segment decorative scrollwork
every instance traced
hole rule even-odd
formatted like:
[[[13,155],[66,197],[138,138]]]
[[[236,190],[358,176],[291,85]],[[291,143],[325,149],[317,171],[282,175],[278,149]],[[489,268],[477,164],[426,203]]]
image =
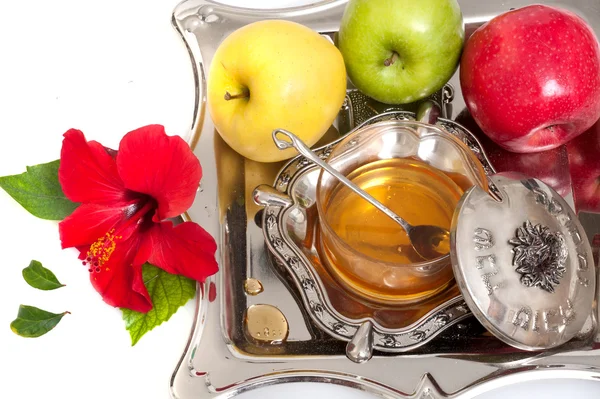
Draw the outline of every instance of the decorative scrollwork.
[[[275,215],[273,211],[270,211],[268,214],[266,222],[267,229],[271,230],[272,229],[275,227],[276,223],[276,219]]]
[[[270,236],[271,239],[273,247],[278,251],[280,251],[283,249],[284,245],[283,240],[282,242],[281,238],[274,236]]]
[[[323,317],[324,309],[323,305],[320,303],[312,301],[310,301],[309,304],[311,308],[317,317],[321,318]]]
[[[397,346],[397,342],[395,337],[391,335],[387,334],[386,334],[381,337],[379,342],[386,347],[395,347]]]
[[[298,257],[294,256],[288,259],[288,264],[295,270],[297,270],[299,268],[300,264],[300,260]]]
[[[415,330],[408,336],[413,340],[419,342],[424,340],[427,336],[427,331]]]
[[[348,335],[348,331],[344,324],[340,323],[341,322],[336,322],[331,325],[332,330],[336,333],[339,334],[344,335]]]
[[[308,278],[304,278],[301,283],[303,288],[308,291],[314,292],[316,289],[316,284],[313,279]]]
[[[279,186],[284,187],[282,186],[287,186],[291,178],[290,174],[288,172],[284,172],[286,173],[281,174],[279,178],[278,185]]]
[[[468,313],[470,311],[465,302],[462,302],[462,303],[457,306],[456,305],[456,310],[462,313]]]
[[[513,247],[513,265],[521,276],[519,281],[524,285],[530,287],[536,286],[552,294],[566,272],[566,261],[568,253],[564,237],[560,232],[553,232],[547,227],[540,224],[534,225],[529,220],[516,230],[516,237],[508,241]]]
[[[300,169],[310,164],[311,162],[310,160],[304,157],[300,157],[296,165],[296,168]]]
[[[451,317],[448,313],[439,313],[433,318],[432,322],[433,326],[437,327],[441,327],[445,325],[449,322]]]
[[[325,147],[319,155],[320,158],[324,160],[328,158],[333,150],[333,146],[329,145],[330,146]]]
[[[321,159],[326,160],[330,155],[333,150],[333,146],[330,145],[316,152]],[[312,163],[308,158],[301,156],[303,157],[299,157],[296,163],[296,167],[297,169],[301,169],[307,166]]]

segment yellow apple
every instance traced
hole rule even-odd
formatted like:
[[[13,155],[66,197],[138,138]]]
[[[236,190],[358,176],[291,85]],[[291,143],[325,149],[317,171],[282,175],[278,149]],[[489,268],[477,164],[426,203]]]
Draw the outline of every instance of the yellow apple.
[[[216,128],[224,141],[238,153],[252,160],[260,162],[276,162],[296,156],[295,149],[279,150],[272,141],[272,130],[281,128],[291,131],[310,146],[314,145],[330,127],[341,108],[346,92],[346,72],[342,54],[329,40],[304,25],[284,20],[264,20],[241,27],[226,37],[216,50],[209,70],[207,98],[209,111]]]

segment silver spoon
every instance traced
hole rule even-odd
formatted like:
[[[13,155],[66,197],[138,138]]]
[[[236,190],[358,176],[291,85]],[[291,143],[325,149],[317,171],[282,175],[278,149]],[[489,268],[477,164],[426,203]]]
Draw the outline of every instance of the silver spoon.
[[[282,150],[290,148],[294,148],[301,154],[320,167],[325,170],[350,189],[381,211],[396,222],[405,230],[414,249],[423,259],[428,260],[434,259],[448,254],[449,250],[449,231],[441,227],[429,225],[421,225],[413,226],[393,212],[369,194],[357,186],[343,175],[326,163],[307,146],[299,138],[289,131],[282,129],[275,129],[272,134],[273,139],[277,147]],[[287,137],[290,141],[278,138],[277,134]]]

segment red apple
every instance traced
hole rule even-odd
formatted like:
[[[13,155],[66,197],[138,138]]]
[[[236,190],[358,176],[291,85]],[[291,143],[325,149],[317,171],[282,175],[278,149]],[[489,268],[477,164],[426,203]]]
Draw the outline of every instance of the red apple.
[[[582,18],[566,10],[542,5],[532,5],[504,13],[494,18],[476,30],[466,43],[460,65],[460,79],[462,92],[469,110],[478,124],[489,137],[501,146],[513,152],[525,153],[542,151],[558,147],[590,128],[600,116],[600,46],[594,33]]]
[[[519,172],[525,175],[539,179],[553,188],[563,197],[568,195],[572,191],[567,152],[566,146],[562,146],[546,151],[534,153],[516,153],[508,151],[497,144],[484,134],[472,117],[467,108],[457,115],[455,120],[471,132],[478,139],[487,155],[489,160],[497,172]]]
[[[569,161],[569,165],[573,187],[573,191],[576,208],[580,211],[600,212],[600,122],[597,122],[587,131],[568,143],[567,146]]]

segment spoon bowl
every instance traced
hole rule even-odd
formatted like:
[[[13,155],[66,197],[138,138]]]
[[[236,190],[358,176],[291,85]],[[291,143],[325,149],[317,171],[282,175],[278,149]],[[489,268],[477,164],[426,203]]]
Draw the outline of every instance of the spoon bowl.
[[[417,225],[412,227],[408,233],[411,242],[415,250],[423,259],[428,260],[434,259],[445,255],[450,252],[450,234],[448,230],[438,226],[426,225]]]

